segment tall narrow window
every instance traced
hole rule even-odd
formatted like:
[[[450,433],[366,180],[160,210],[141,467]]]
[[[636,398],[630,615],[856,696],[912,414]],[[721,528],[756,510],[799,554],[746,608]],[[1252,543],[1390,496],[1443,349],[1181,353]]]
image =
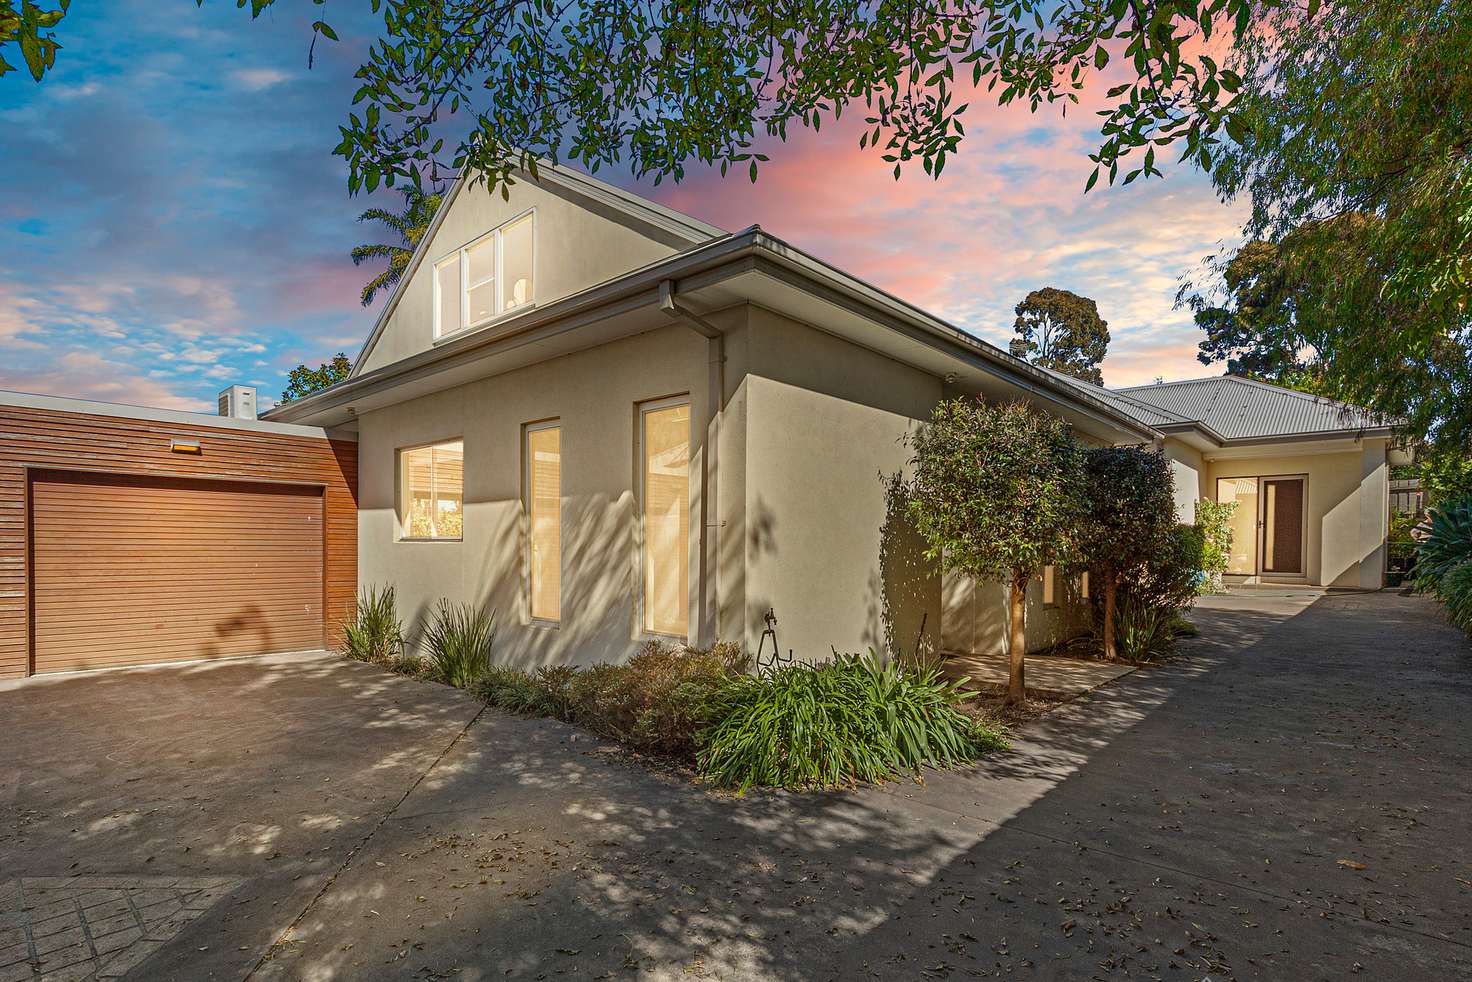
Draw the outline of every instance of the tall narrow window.
[[[555,422],[528,426],[526,430],[526,487],[529,528],[530,613],[533,619],[546,621],[558,621],[560,617],[561,529],[561,476],[560,426]]]
[[[463,441],[453,441],[433,445],[402,450],[400,454],[400,496],[402,511],[402,537],[409,539],[460,539],[463,531]]]
[[[661,402],[644,406],[640,412],[641,429],[643,556],[643,626],[647,632],[684,637],[688,635],[689,488],[690,411],[688,403]]]
[[[1048,605],[1056,604],[1055,566],[1047,565],[1043,567],[1042,582],[1043,604]]]
[[[435,267],[435,288],[436,314],[435,331],[437,336],[453,333],[461,329],[462,325],[461,313],[461,293],[460,258],[458,253],[440,262]]]

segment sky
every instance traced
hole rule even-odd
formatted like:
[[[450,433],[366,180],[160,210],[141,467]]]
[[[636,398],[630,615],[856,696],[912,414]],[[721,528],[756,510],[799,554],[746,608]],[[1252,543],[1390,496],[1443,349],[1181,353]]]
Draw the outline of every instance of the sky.
[[[0,78],[0,388],[206,412],[220,389],[233,382],[255,385],[269,406],[294,365],[358,352],[378,310],[358,304],[360,288],[377,270],[352,265],[348,250],[383,234],[355,220],[362,209],[399,200],[348,196],[345,163],[331,155],[374,24],[365,3],[335,5],[330,18],[342,41],[318,44],[309,70],[310,4],[283,2],[254,22],[230,0],[111,0],[106,4],[74,4],[64,23],[56,67],[39,86],[22,71]],[[1001,346],[1012,336],[1013,306],[1033,289],[1052,285],[1094,298],[1113,335],[1103,375],[1111,387],[1217,374],[1194,360],[1199,331],[1173,300],[1183,277],[1199,271],[1202,259],[1238,242],[1243,208],[1219,203],[1204,176],[1190,169],[1166,166],[1166,178],[1082,193],[1097,133],[1086,95],[1083,111],[999,109],[977,98],[965,118],[967,137],[937,182],[916,168],[897,181],[876,152],[860,150],[851,120],[765,148],[772,158],[756,182],[693,168],[681,184],[655,186],[604,170],[598,176],[733,231],[753,224]]]

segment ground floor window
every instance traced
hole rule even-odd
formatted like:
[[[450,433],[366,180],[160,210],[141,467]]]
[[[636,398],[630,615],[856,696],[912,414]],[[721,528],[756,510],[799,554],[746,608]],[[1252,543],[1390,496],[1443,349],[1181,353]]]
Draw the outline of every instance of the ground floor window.
[[[643,541],[643,627],[646,632],[686,637],[688,633],[690,404],[684,400],[667,400],[640,407],[639,457],[642,470],[640,492]]]
[[[560,617],[561,529],[561,464],[560,425],[554,421],[526,427],[525,465],[526,503],[529,526],[529,574],[530,612],[533,620],[558,621]]]
[[[457,440],[400,450],[400,469],[401,535],[407,539],[460,539],[463,532],[463,441]]]

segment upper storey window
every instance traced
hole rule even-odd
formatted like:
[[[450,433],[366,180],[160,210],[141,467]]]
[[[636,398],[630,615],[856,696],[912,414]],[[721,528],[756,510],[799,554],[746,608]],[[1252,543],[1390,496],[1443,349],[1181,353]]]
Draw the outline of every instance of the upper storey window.
[[[529,211],[437,261],[434,267],[435,338],[443,337],[464,329],[476,327],[503,315],[531,305],[534,301],[534,245],[535,213]]]

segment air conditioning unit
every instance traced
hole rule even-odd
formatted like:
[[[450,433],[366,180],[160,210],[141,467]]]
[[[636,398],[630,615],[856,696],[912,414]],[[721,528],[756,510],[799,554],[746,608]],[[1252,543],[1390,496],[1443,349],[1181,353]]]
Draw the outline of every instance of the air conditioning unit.
[[[256,391],[253,387],[241,385],[232,385],[220,392],[218,399],[218,415],[223,417],[252,420],[257,418]]]

